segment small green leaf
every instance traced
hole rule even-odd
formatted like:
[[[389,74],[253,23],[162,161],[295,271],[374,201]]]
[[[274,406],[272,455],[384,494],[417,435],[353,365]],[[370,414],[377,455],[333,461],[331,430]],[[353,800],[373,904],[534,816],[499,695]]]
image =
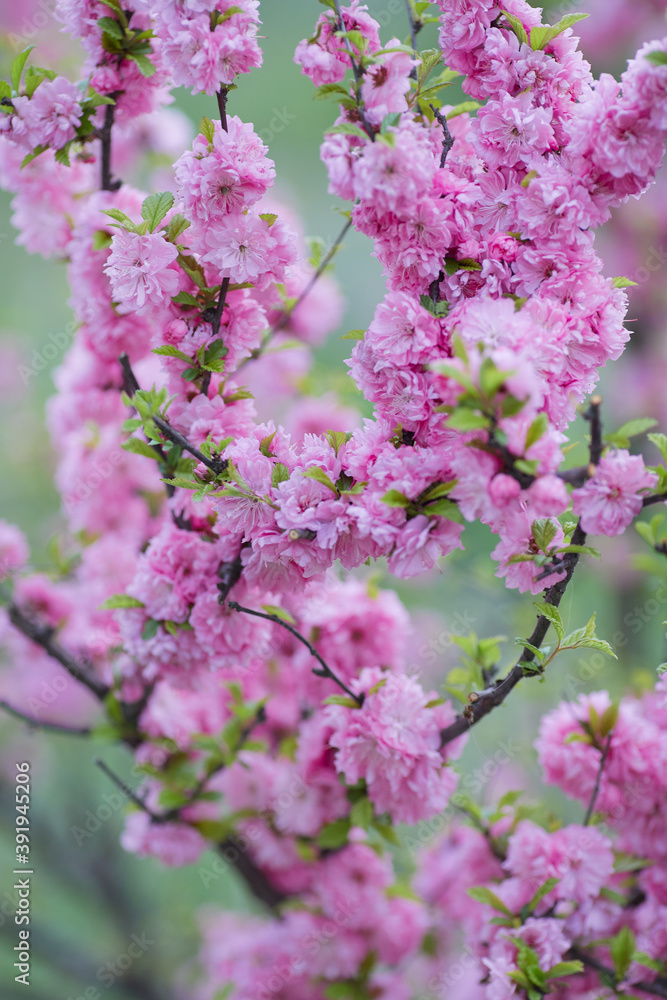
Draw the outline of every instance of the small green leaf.
[[[24,68],[28,58],[35,46],[30,46],[17,55],[13,61],[11,67],[10,74],[13,92],[18,95]]]
[[[636,942],[634,934],[629,927],[624,926],[610,942],[609,948],[617,978],[620,980],[625,976],[632,962],[633,956],[636,949]]]
[[[530,426],[526,435],[525,448],[525,452],[543,436],[547,429],[548,425],[548,419],[546,413],[540,413],[533,421]]]
[[[587,18],[590,15],[583,13],[575,13],[566,15],[554,26],[544,25],[533,26],[530,31],[530,40],[531,48],[535,51],[543,49],[555,38],[564,31],[583,19]]]
[[[269,228],[271,228],[278,219],[278,215],[274,213],[263,213],[259,216],[263,221],[267,222]]]
[[[489,428],[489,419],[482,414],[467,408],[461,407],[451,414],[447,419],[447,427],[465,433],[476,430]]]
[[[148,617],[142,628],[141,637],[144,641],[148,641],[156,636],[159,626],[159,621]]]
[[[382,498],[382,502],[391,507],[400,508],[408,508],[411,503],[410,499],[403,494],[396,490],[390,489]]]
[[[317,838],[317,844],[324,849],[335,849],[340,847],[347,843],[349,830],[351,825],[349,818],[341,818],[325,825],[320,832]]]
[[[552,877],[545,881],[536,892],[527,905],[527,912],[532,913],[543,899],[548,895],[559,882],[559,878]]]
[[[504,915],[508,917],[513,917],[514,915],[502,901],[488,887],[482,886],[478,886],[467,889],[467,894],[476,901],[490,906]]]
[[[135,437],[129,437],[121,446],[125,451],[155,460],[158,458],[157,454],[146,441]]]
[[[667,65],[667,52],[661,50],[657,50],[647,54],[645,57],[647,60],[655,65],[660,66]]]
[[[179,349],[173,345],[167,344],[154,349],[152,353],[161,356],[165,356],[177,358],[190,364],[192,363],[192,359]]]
[[[350,821],[352,825],[368,829],[372,822],[374,814],[373,805],[367,797],[363,797],[356,802],[353,806],[350,813]]]
[[[93,234],[92,249],[96,251],[109,248],[112,242],[112,236],[106,230],[98,230]]]
[[[151,232],[153,232],[164,218],[172,207],[174,203],[174,195],[170,192],[154,193],[144,200],[141,211],[142,217],[149,225]]]
[[[365,335],[366,330],[360,329],[354,329],[342,335],[339,339],[352,340],[363,340]]]
[[[322,705],[336,705],[351,708],[359,708],[359,703],[350,697],[342,695],[331,695],[322,700]]]
[[[544,602],[534,602],[538,612],[552,624],[560,642],[562,642],[565,634],[561,616],[557,608]]]
[[[280,483],[288,481],[290,477],[290,475],[288,467],[282,463],[276,462],[273,467],[272,474],[272,486],[277,487]]]
[[[335,485],[325,471],[319,467],[311,466],[302,472],[303,477],[315,480],[329,489],[335,494],[338,495],[338,491]]]
[[[285,621],[292,625],[296,624],[295,620],[291,614],[282,608],[278,606],[268,604],[260,606],[266,613],[278,618],[283,621]]]
[[[145,606],[143,602],[126,594],[117,594],[110,597],[99,606],[99,610],[107,610],[131,608],[142,608]]]
[[[468,100],[455,105],[445,116],[448,121],[464,113],[471,113],[477,110],[481,107],[480,103],[472,100]]]
[[[521,43],[528,44],[528,35],[522,22],[516,17],[501,9],[501,14],[505,17],[511,26],[512,29]]]
[[[357,126],[347,122],[332,126],[326,130],[326,134],[342,134],[356,137],[367,141],[369,138],[365,131],[358,126]]]
[[[156,67],[155,66],[146,55],[141,54],[134,52],[128,52],[127,57],[135,62],[141,73],[145,77],[150,77],[154,75],[156,71]]]
[[[613,278],[613,287],[618,288],[624,288],[629,287],[636,286],[638,283],[626,277],[622,276],[618,276]]]

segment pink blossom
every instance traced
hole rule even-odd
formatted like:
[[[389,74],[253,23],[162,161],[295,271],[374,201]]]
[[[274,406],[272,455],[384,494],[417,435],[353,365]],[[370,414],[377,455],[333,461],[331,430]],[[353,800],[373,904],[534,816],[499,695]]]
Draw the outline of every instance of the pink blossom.
[[[29,551],[25,537],[18,527],[0,519],[0,580],[4,579],[11,573],[22,567],[28,559]]]
[[[80,102],[81,92],[64,77],[58,76],[51,80],[44,80],[30,99],[26,97],[15,98],[13,102],[16,111],[22,119],[25,130],[25,138],[30,147],[49,146],[56,150],[61,148],[74,138],[82,116],[82,110]]]
[[[104,269],[110,280],[113,294],[126,310],[135,309],[141,310],[150,304],[160,306],[179,291],[179,273],[171,266],[178,256],[179,250],[157,233],[140,235],[121,229],[114,237],[111,252]]]
[[[633,456],[626,450],[617,450],[609,453],[601,459],[594,476],[572,494],[574,513],[581,517],[581,526],[587,533],[613,535],[621,534],[642,510],[642,492],[655,486],[657,479],[656,474],[647,471],[641,456]]]
[[[200,833],[192,827],[181,823],[153,823],[147,813],[140,811],[135,811],[128,816],[124,830],[121,836],[121,844],[125,850],[140,856],[150,856],[158,858],[165,866],[178,867],[195,863],[207,847],[206,842]]]
[[[338,751],[335,766],[351,785],[363,778],[367,784],[369,797],[379,813],[389,812],[395,821],[413,823],[432,815],[443,809],[456,785],[456,778],[445,766],[440,751],[440,721],[436,711],[426,707],[429,697],[413,679],[402,675],[384,677],[377,671],[364,670],[361,675],[358,690],[367,690],[376,682],[384,682],[375,693],[367,693],[360,709],[328,709],[335,730],[330,742]]]

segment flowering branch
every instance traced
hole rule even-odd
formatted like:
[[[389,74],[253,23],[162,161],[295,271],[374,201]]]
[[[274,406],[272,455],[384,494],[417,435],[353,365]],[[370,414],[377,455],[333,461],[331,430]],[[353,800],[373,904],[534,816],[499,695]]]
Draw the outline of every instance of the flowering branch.
[[[165,420],[157,416],[153,416],[152,420],[165,437],[188,452],[217,476],[226,469],[228,464],[226,460],[217,458],[208,458]],[[118,357],[123,371],[124,378],[123,387],[131,399],[140,388],[133,371],[127,354],[123,353]],[[163,461],[167,460],[160,448],[158,453]]]
[[[594,808],[600,789],[602,775],[606,764],[611,744],[612,732],[610,732],[606,740],[601,756],[600,765],[597,774],[595,783],[583,823],[584,826],[588,826],[594,813]]]
[[[453,146],[455,141],[451,133],[446,116],[432,104],[430,106],[438,123],[443,130],[444,135],[443,142],[443,146],[439,165],[441,169],[445,166],[447,157]]]
[[[32,729],[39,729],[48,732],[53,732],[73,736],[89,736],[93,730],[87,727],[72,727],[52,722],[43,721],[22,712],[3,700],[0,703],[0,708],[15,718],[24,722]]]
[[[550,626],[550,620],[541,614],[518,660],[510,672],[493,686],[481,692],[474,692],[469,696],[470,702],[459,716],[447,727],[441,731],[441,746],[444,746],[464,733],[502,703],[526,674],[525,666],[535,659],[534,649],[540,650]],[[565,554],[561,563],[555,569],[565,569],[565,576],[545,592],[545,602],[556,609],[560,604],[580,558],[580,551],[572,551]],[[600,396],[593,396],[584,417],[591,422],[590,462],[594,467],[599,463],[602,451],[602,428],[600,410],[602,400]],[[585,545],[587,536],[579,522],[572,536],[571,545],[577,549]],[[548,574],[555,572],[552,566]]]
[[[105,698],[109,691],[108,687],[94,676],[91,671],[82,665],[54,640],[55,631],[52,627],[38,623],[28,617],[18,605],[13,602],[7,608],[10,622],[26,637],[41,647],[54,659],[61,664],[70,675],[79,681],[101,700]]]
[[[568,956],[575,960],[581,961],[586,966],[602,974],[610,982],[615,982],[617,978],[613,970],[596,959],[583,949],[577,946],[573,946],[568,952]],[[633,989],[642,991],[658,997],[667,998],[667,978],[658,977],[652,982],[632,982]]]
[[[288,622],[274,614],[256,611],[242,606],[234,601],[227,601],[228,607],[234,610],[265,619],[283,627],[304,644],[311,654],[321,665],[321,669],[313,668],[313,674],[331,679],[352,699],[361,707],[364,701],[363,696],[354,694],[335,674],[312,644],[294,627]]]
[[[104,122],[102,126],[99,130],[99,136],[101,144],[101,190],[113,192],[118,190],[122,184],[121,180],[113,179],[111,168],[111,148],[112,130],[114,122],[115,108],[115,104],[109,104],[105,106]],[[118,95],[112,95],[113,98]]]
[[[348,53],[356,84],[358,89],[364,75],[362,67],[356,61],[349,38],[345,36],[344,41]],[[366,116],[362,102],[357,95],[357,108],[363,129],[371,140],[375,143],[375,131]],[[340,5],[340,0],[334,0],[334,3],[340,31],[345,34],[345,26]]]

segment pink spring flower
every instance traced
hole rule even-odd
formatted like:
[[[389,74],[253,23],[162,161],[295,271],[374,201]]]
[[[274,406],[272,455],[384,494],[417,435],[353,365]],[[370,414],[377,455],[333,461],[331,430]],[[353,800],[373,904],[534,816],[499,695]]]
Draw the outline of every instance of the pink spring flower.
[[[34,93],[32,98],[22,97],[14,99],[14,107],[22,119],[27,143],[32,148],[39,146],[50,146],[57,151],[75,137],[75,132],[81,121],[82,111],[80,100],[80,91],[64,77],[58,75],[53,81],[44,80]]]
[[[592,534],[617,535],[622,533],[642,510],[642,492],[655,486],[658,476],[646,470],[642,456],[633,456],[626,450],[618,450],[609,453],[601,459],[594,476],[572,494],[574,513],[581,517],[582,530]]]
[[[104,269],[110,280],[114,297],[126,310],[141,310],[150,304],[160,306],[179,291],[179,272],[171,267],[178,256],[179,250],[157,233],[140,235],[121,229],[113,238],[112,249]]]

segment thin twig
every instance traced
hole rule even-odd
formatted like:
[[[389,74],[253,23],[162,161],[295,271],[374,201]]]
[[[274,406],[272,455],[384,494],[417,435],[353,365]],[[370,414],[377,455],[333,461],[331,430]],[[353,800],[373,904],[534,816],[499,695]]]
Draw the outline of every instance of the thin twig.
[[[152,420],[166,438],[190,453],[217,476],[227,468],[227,461],[223,459],[209,459],[164,419],[153,415]],[[127,353],[122,353],[119,358],[124,375],[124,386],[128,396],[132,398],[139,389],[139,385],[133,372]],[[167,461],[163,453],[162,460]]]
[[[106,685],[95,677],[92,672],[80,663],[54,639],[55,631],[52,627],[34,621],[16,604],[12,602],[7,608],[10,621],[22,634],[45,650],[50,656],[62,665],[69,674],[85,686],[97,697],[102,701],[107,696],[109,689]]]
[[[111,171],[111,143],[115,112],[115,104],[106,104],[105,109],[104,122],[99,132],[99,136],[101,144],[101,189],[105,191],[117,191],[121,186],[122,182],[119,180],[114,180]],[[113,93],[112,98],[115,99],[118,95]]]
[[[610,982],[616,982],[618,978],[613,970],[589,954],[582,948],[575,946],[571,947],[565,957],[580,961],[589,968],[608,977]],[[658,977],[652,982],[632,982],[632,989],[642,991],[658,997],[667,998],[667,978]]]
[[[470,696],[470,702],[451,724],[441,731],[441,747],[462,735],[502,703],[526,674],[525,667],[534,661],[536,655],[530,647],[540,649],[550,627],[550,620],[541,615],[518,660],[507,675],[493,686]],[[560,605],[580,558],[580,552],[569,552],[564,555],[561,566],[565,571],[564,577],[545,592],[545,602],[556,608]],[[592,398],[584,417],[591,422],[590,458],[593,465],[599,462],[602,450],[601,397],[597,396]],[[579,522],[571,538],[571,544],[580,547],[585,545],[587,536]]]
[[[147,813],[155,822],[159,822],[163,819],[159,815],[154,813],[138,795],[100,758],[95,758],[95,764],[112,782],[126,797],[130,801],[143,811]]]
[[[405,0],[406,8],[410,27],[411,43],[412,48],[416,57],[418,53],[417,42],[417,36],[419,31],[422,26],[421,21],[418,25],[413,16],[413,11],[410,0]],[[416,80],[417,76],[417,67],[416,66],[411,70],[410,77]]]
[[[642,505],[644,508],[660,502],[667,502],[667,493],[663,493],[645,497],[643,500]]]
[[[2,709],[15,718],[26,723],[30,728],[72,736],[89,736],[92,731],[89,727],[71,727],[52,722],[43,721],[29,715],[17,709],[5,701],[0,701],[0,709]]]
[[[341,689],[361,707],[364,701],[363,696],[354,694],[335,674],[312,644],[294,627],[288,622],[276,615],[258,611],[244,607],[234,601],[228,601],[227,606],[234,610],[265,619],[283,627],[298,639],[321,664],[321,669],[313,668],[313,673],[318,676],[328,678],[335,682]]]
[[[362,68],[357,62],[355,58],[351,43],[348,37],[344,37],[344,42],[347,50],[355,80],[356,86],[355,90],[356,96],[357,108],[363,129],[373,143],[375,140],[375,131],[366,116],[363,104],[359,97],[358,89],[364,75]],[[346,31],[339,0],[334,0],[340,33],[341,31],[344,35]]]
[[[444,167],[449,153],[454,145],[455,140],[451,134],[446,116],[443,114],[430,103],[435,118],[443,130],[444,135],[443,144],[440,161],[440,168]]]
[[[612,732],[610,732],[607,738],[603,749],[594,787],[583,823],[584,826],[589,825],[593,814],[596,801],[599,794],[602,776],[605,767],[611,744],[612,736]]]
[[[220,290],[218,302],[216,306],[216,310],[211,324],[212,330],[212,335],[214,339],[218,336],[230,282],[230,277],[228,276],[223,278]]]
[[[222,86],[216,95],[220,116],[221,126],[224,131],[228,131],[228,125],[226,109],[228,97],[228,88]]]
[[[352,225],[352,220],[348,219],[329,250],[303,290],[291,307],[285,311],[266,333],[259,347],[238,365],[237,371],[250,362],[258,359],[263,353],[274,335],[285,327],[296,310],[310,293],[317,282],[326,270],[340,247],[342,242]]]

